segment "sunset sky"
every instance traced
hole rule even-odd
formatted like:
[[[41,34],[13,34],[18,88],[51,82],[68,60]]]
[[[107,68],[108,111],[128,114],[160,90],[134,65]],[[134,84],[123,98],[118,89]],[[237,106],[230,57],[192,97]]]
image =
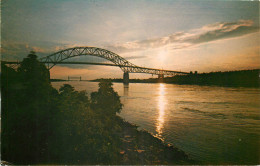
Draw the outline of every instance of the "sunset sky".
[[[63,49],[78,46],[92,46],[107,49],[123,57],[136,65],[153,68],[172,70],[205,72],[250,69],[260,68],[259,41],[259,1],[197,1],[137,0],[99,1],[93,0],[2,0],[1,9],[2,24],[1,35],[2,59],[7,60],[22,60],[33,49],[39,57],[46,56]],[[51,71],[51,78],[66,78],[70,76],[81,76],[85,79],[104,78],[122,78],[123,72],[117,67],[95,66],[55,66]],[[152,77],[147,74],[130,74],[130,78],[139,78]],[[77,58],[77,61],[95,61],[94,58]]]

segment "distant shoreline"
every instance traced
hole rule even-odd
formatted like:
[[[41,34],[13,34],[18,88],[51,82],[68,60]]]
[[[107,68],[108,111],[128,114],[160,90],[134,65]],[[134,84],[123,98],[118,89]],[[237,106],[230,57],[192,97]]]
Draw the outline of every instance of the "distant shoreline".
[[[191,73],[188,75],[178,75],[171,77],[165,77],[162,81],[162,79],[155,78],[143,79],[131,79],[130,78],[129,83],[166,83],[170,84],[187,85],[195,85],[210,86],[231,87],[246,87],[259,88],[260,86],[260,69],[256,69],[252,70],[247,70],[233,71],[221,72],[199,73]],[[118,78],[109,79],[105,78],[99,78],[101,79],[87,80],[82,80],[80,81],[99,82],[104,80],[108,80],[112,82],[118,82],[122,83],[124,79]],[[51,82],[67,81],[69,80],[57,79],[51,79]]]
[[[251,87],[255,88],[260,87],[260,69],[256,69],[252,70],[248,70],[234,71],[222,72],[200,73],[199,74],[195,73],[191,73],[188,75],[178,75],[171,77],[165,77],[162,81],[162,79],[155,78],[143,79],[130,79],[129,82],[132,83],[165,83],[183,85],[195,85],[210,86],[231,87]],[[96,79],[90,81],[95,82],[99,82],[102,80],[109,80],[113,82],[123,82],[123,79]]]

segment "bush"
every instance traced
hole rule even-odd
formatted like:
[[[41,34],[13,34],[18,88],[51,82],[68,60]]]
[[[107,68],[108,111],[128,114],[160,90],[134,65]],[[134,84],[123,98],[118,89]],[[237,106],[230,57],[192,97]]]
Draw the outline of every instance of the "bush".
[[[121,129],[115,122],[116,113],[120,112],[122,106],[118,94],[113,90],[111,82],[104,82],[100,83],[98,92],[92,92],[90,101],[85,91],[77,92],[71,85],[65,84],[58,91],[51,86],[49,79],[49,72],[44,65],[39,62],[35,54],[32,51],[22,62],[20,66],[16,71],[2,64],[2,97],[2,130],[1,134],[2,142],[1,150],[2,154],[2,159],[15,164],[111,164],[116,164],[120,159],[119,151],[120,141],[117,134]]]

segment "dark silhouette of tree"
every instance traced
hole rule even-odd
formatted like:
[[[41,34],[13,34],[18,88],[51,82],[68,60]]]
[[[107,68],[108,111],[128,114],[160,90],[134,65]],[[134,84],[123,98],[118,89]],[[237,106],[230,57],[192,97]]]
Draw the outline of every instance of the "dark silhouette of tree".
[[[2,116],[3,114],[2,125],[3,130],[2,133],[2,157],[10,161],[21,164],[39,162],[45,160],[49,153],[48,146],[51,136],[53,132],[51,128],[55,114],[54,110],[56,109],[53,98],[57,95],[57,91],[51,87],[49,80],[49,72],[44,65],[39,62],[33,51],[21,63],[20,67],[15,71],[2,65],[3,71],[2,79],[7,81],[2,85],[3,93],[3,103]]]
[[[111,81],[103,81],[99,83],[99,88],[98,92],[95,92],[91,93],[92,108],[105,116],[109,116],[109,115],[113,116],[117,113],[121,113],[120,112],[122,108],[122,105],[120,101],[120,98],[117,92],[116,93],[112,87],[112,85]]]
[[[2,91],[2,134],[1,132],[2,144],[1,148],[2,154],[2,159],[9,161],[15,164],[36,164],[41,163],[80,164],[86,163],[91,164],[110,164],[117,163],[120,157],[119,152],[119,138],[117,134],[120,128],[113,120],[122,107],[118,94],[113,89],[111,83],[101,83],[99,91],[93,94],[93,103],[89,100],[86,91],[77,92],[71,85],[67,84],[63,85],[58,91],[52,88],[49,79],[49,72],[43,64],[39,62],[34,52],[31,52],[22,62],[20,66],[16,71],[2,64],[2,80],[4,80],[1,85]],[[107,115],[100,115],[103,111]],[[90,102],[93,107],[91,110],[90,106]]]
[[[185,84],[206,85],[224,86],[229,87],[260,87],[260,78],[259,76],[260,72],[259,68],[254,70],[246,70],[236,71],[218,72],[214,72],[197,74],[181,75],[176,76],[172,77],[164,78],[164,82],[168,83]]]

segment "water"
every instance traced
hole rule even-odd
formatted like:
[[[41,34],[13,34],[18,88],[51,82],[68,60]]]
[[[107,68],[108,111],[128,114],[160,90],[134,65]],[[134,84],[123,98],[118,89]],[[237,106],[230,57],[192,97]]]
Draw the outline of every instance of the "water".
[[[125,86],[121,83],[114,83],[114,88],[118,93],[124,106],[120,116],[124,118],[128,121],[136,124],[142,128],[159,137],[168,143],[170,143],[186,152],[191,158],[201,161],[205,164],[259,164],[260,146],[260,89],[246,88],[233,88],[185,85],[161,84],[129,84],[129,86]],[[83,82],[73,81],[71,82],[52,82],[53,86],[58,88],[65,83],[69,83],[78,90],[85,90],[89,93],[98,90],[98,83],[92,82]]]

